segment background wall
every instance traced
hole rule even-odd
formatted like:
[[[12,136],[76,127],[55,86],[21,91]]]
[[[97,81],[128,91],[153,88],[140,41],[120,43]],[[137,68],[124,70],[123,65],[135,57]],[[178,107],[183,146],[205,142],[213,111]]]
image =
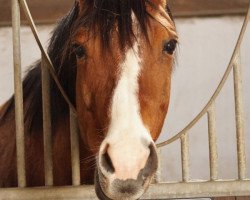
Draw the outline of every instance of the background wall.
[[[208,101],[219,82],[226,68],[230,58],[243,21],[242,17],[235,16],[233,17],[199,18],[177,19],[176,22],[180,38],[180,42],[176,58],[176,64],[173,76],[173,82],[170,108],[160,141],[170,137],[182,129],[192,120]],[[237,178],[237,170],[234,113],[234,105],[232,76],[225,86],[216,104],[217,130],[219,146],[219,178]],[[191,179],[209,179],[208,144],[206,118],[205,116],[190,132]],[[13,84],[11,28],[7,27],[0,27],[0,104],[7,100],[13,92]],[[242,63],[244,82],[243,80],[245,116],[246,121],[245,126],[247,149],[247,169],[248,177],[250,178],[250,95],[250,58],[249,54],[250,44],[250,26],[248,28],[242,49]],[[179,141],[172,144],[162,149],[162,180],[175,181],[181,180],[180,149]],[[21,31],[22,49],[22,55],[23,75],[28,66],[40,58],[40,53],[31,33],[28,27],[23,27]],[[39,26],[38,30],[44,44],[46,45],[53,26]]]
[[[177,62],[175,71],[173,75],[173,83],[170,110],[169,111],[160,141],[173,135],[186,126],[201,110],[210,98],[221,79],[229,62],[243,21],[242,17],[221,17],[217,18],[180,19],[176,21],[181,40],[177,57]],[[219,178],[237,178],[237,166],[235,134],[234,101],[232,76],[231,76],[216,103],[217,132],[218,136],[219,166]],[[206,116],[190,131],[190,138],[191,174],[191,178],[196,179],[209,179],[209,169],[208,144]],[[250,58],[249,53],[250,45],[250,28],[249,26],[241,49],[242,57],[243,83],[244,96],[245,118],[245,126],[247,151],[247,167],[248,177],[250,177],[250,99]],[[180,156],[180,147],[178,142],[163,149],[163,158],[162,166],[164,180],[172,180],[181,179]]]

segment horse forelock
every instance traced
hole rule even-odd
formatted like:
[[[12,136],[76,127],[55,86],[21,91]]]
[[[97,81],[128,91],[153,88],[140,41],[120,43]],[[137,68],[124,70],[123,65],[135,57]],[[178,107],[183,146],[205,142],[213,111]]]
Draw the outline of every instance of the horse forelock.
[[[149,16],[147,12],[146,5],[147,0],[84,0],[84,7],[81,12],[81,9],[77,2],[71,10],[61,21],[55,29],[52,36],[48,50],[52,58],[55,58],[55,63],[54,65],[58,67],[58,72],[66,62],[66,66],[68,66],[67,62],[73,63],[71,57],[72,53],[71,49],[73,40],[81,27],[88,31],[89,37],[98,37],[100,38],[103,50],[111,49],[110,42],[112,37],[112,33],[115,28],[118,32],[119,43],[122,50],[128,45],[129,48],[133,46],[133,42],[136,38],[133,29],[133,16],[136,17],[140,31],[141,37],[145,37],[148,42],[148,27],[147,25]],[[172,20],[173,20],[171,12],[167,5],[166,10]]]
[[[84,7],[80,15],[75,27],[75,32],[80,27],[87,28],[92,36],[96,36],[100,38],[102,46],[102,48],[106,49],[110,48],[110,42],[113,30],[116,29],[118,33],[119,43],[122,49],[126,46],[132,47],[134,39],[132,12],[136,17],[143,36],[147,37],[147,22],[148,16],[146,12],[146,0],[94,0],[85,0]]]

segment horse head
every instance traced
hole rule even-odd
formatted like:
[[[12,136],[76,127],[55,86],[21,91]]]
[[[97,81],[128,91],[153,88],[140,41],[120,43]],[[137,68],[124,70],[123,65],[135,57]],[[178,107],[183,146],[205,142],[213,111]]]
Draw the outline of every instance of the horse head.
[[[168,108],[169,103],[171,79],[175,48],[177,41],[177,35],[174,24],[166,8],[167,0],[94,0],[78,0],[77,4],[78,14],[74,28],[71,33],[72,37],[71,41],[72,51],[75,55],[77,68],[76,85],[76,102],[78,119],[80,127],[81,137],[85,145],[97,156],[96,183],[97,194],[103,199],[137,199],[145,192],[157,169],[157,155],[155,143],[161,131]]]

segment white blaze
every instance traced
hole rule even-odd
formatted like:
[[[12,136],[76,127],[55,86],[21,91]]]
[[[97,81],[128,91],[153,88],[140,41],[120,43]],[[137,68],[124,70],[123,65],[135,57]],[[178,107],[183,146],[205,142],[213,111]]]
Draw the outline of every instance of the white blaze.
[[[138,94],[139,86],[138,82],[139,76],[141,70],[140,63],[140,59],[138,56],[138,44],[136,43],[133,48],[129,49],[126,53],[125,60],[121,63],[120,68],[121,73],[115,90],[114,91],[111,107],[111,120],[110,129],[108,133],[108,137],[115,135],[120,138],[124,133],[126,136],[130,135],[134,135],[133,130],[139,133],[134,137],[138,137],[138,134],[143,135],[148,135],[148,132],[144,126],[141,118],[140,111],[140,107]]]
[[[148,147],[152,140],[150,135],[143,123],[140,113],[140,105],[138,95],[139,86],[138,81],[141,69],[140,64],[140,59],[138,55],[138,45],[136,42],[133,48],[127,50],[124,61],[121,63],[120,67],[121,73],[116,87],[114,91],[111,107],[111,121],[107,136],[105,141],[109,144],[108,152],[112,160],[112,162],[115,168],[116,178],[123,179],[131,178],[136,179],[140,170],[144,168],[150,152]]]

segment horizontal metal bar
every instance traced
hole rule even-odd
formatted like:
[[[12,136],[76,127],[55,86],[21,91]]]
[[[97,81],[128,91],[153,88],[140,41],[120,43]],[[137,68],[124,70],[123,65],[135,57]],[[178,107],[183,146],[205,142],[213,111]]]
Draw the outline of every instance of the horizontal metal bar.
[[[212,197],[235,196],[250,196],[250,180],[246,180],[244,181],[213,181],[205,182],[173,183],[163,183],[155,184],[151,185],[147,192],[141,199],[156,199],[183,198],[193,198]],[[0,189],[0,199],[11,200],[52,200],[57,199],[64,200],[68,199],[79,200],[97,200],[93,186],[79,186],[75,187],[54,187],[32,188],[24,188]]]
[[[73,187],[50,187],[32,188],[28,188],[22,189],[18,188],[4,189],[0,189],[0,199],[9,200],[53,200],[57,199],[64,200],[84,200],[98,200],[98,199],[95,194],[95,191],[93,186],[79,186],[75,187],[71,186]]]
[[[237,196],[250,196],[250,180],[246,181],[213,181],[205,182],[173,183],[163,183],[151,186],[148,191],[142,199],[165,199],[188,198],[197,198],[214,197]]]

